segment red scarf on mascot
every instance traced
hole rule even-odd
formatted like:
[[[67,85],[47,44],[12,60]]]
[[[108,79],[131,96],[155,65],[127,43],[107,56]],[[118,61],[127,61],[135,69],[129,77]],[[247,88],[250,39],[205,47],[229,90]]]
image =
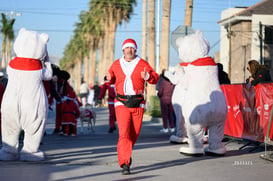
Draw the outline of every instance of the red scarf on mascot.
[[[180,66],[188,66],[190,63],[190,65],[199,66],[216,66],[216,64],[212,58],[210,57],[203,57],[205,58],[200,58],[192,62],[182,62],[181,61]]]
[[[9,66],[14,69],[20,70],[24,70],[29,71],[39,70],[43,68],[41,61],[38,59],[24,58],[20,57],[16,57],[10,61]]]

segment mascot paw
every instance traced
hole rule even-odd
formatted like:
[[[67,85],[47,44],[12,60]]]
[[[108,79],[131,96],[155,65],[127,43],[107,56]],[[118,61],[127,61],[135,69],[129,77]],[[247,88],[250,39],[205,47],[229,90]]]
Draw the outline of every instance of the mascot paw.
[[[31,153],[23,151],[21,151],[20,154],[20,161],[25,161],[34,162],[41,161],[45,160],[45,157],[43,152],[41,151],[39,151],[35,153]]]
[[[168,78],[169,80],[173,75],[173,73],[169,71],[166,70],[164,73],[164,76]]]
[[[222,156],[226,153],[226,149],[223,145],[223,147],[216,149],[211,149],[208,147],[205,148],[205,152],[207,155],[214,156]]]
[[[185,147],[181,147],[179,150],[180,153],[188,156],[202,156],[204,155],[203,148],[195,148]]]
[[[188,138],[186,137],[179,137],[175,135],[171,135],[170,137],[170,141],[171,143],[180,144],[187,144],[188,142]]]
[[[18,159],[18,154],[7,152],[2,149],[0,151],[0,160],[5,161],[13,161]]]

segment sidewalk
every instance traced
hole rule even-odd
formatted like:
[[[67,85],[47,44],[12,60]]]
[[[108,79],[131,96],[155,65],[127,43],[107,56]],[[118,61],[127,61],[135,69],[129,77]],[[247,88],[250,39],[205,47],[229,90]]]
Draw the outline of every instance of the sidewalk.
[[[17,181],[37,181],[85,181],[89,180],[114,181],[134,180],[165,181],[171,180],[210,181],[240,181],[244,180],[248,181],[267,180],[271,180],[273,175],[273,163],[260,158],[260,155],[264,153],[263,147],[259,147],[250,152],[254,147],[251,145],[244,147],[244,142],[236,141],[230,142],[226,142],[227,152],[226,156],[222,157],[213,157],[209,156],[197,157],[188,157],[181,154],[178,151],[181,145],[175,144],[170,144],[168,140],[171,133],[160,133],[159,131],[162,127],[161,119],[150,121],[150,116],[145,116],[140,136],[133,150],[132,158],[131,175],[121,175],[121,168],[119,168],[117,160],[116,146],[118,139],[117,131],[111,134],[108,133],[108,113],[107,108],[96,108],[97,118],[95,133],[89,132],[86,127],[83,134],[78,133],[77,137],[67,137],[51,134],[54,127],[54,112],[49,112],[49,120],[46,127],[46,135],[40,148],[47,156],[45,161],[34,163],[14,161],[12,162],[0,162],[0,180]]]

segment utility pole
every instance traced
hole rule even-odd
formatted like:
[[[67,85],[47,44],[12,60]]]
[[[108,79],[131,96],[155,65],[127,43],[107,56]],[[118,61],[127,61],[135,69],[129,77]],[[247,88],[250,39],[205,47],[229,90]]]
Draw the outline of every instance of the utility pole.
[[[232,33],[231,28],[231,24],[229,23],[227,31],[228,31],[228,34],[227,34],[229,41],[229,56],[228,69],[228,73],[230,81],[231,79],[231,70],[232,62],[231,64],[232,58],[231,57],[232,53],[231,48],[232,48],[231,44],[232,40],[231,42]]]
[[[259,22],[259,33],[260,47],[260,64],[264,64],[263,55],[263,30],[262,32],[263,26],[261,22]]]
[[[193,0],[186,0],[185,16],[184,23],[185,26],[190,27],[192,26],[192,20],[193,4]]]
[[[159,28],[160,30],[160,24],[159,26],[160,22],[160,0],[157,0],[157,23],[156,30],[157,28],[156,32],[157,30],[156,39],[156,72],[159,73],[159,67],[160,61],[159,54],[160,44],[159,46],[160,36],[160,32]]]

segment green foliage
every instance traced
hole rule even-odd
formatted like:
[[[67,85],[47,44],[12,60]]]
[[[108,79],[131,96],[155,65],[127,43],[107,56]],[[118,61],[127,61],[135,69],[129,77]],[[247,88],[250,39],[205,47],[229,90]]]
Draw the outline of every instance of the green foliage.
[[[150,102],[148,104],[148,110],[147,110],[150,115],[154,117],[161,117],[161,114],[160,101],[159,97],[154,95],[155,96],[150,96]]]

